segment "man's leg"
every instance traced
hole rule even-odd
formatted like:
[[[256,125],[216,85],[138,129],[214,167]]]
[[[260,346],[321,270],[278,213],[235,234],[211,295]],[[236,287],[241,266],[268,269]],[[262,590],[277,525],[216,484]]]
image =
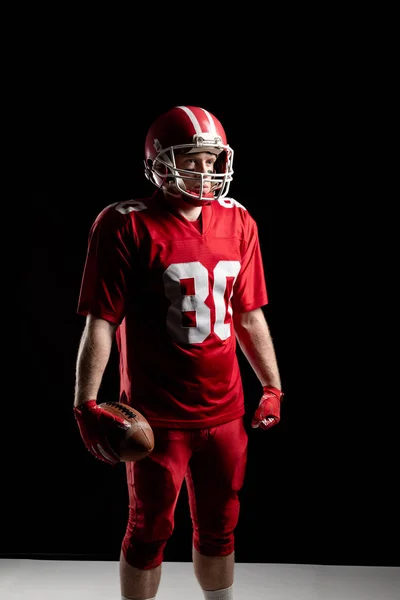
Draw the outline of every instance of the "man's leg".
[[[178,430],[155,430],[155,448],[149,456],[137,462],[127,462],[126,467],[129,502],[129,516],[125,535],[122,542],[120,560],[120,580],[122,597],[134,600],[150,600],[156,596],[160,581],[164,550],[168,540],[172,534],[174,526],[174,516],[176,505],[191,454],[191,433]]]
[[[234,531],[237,525],[240,507],[238,494],[243,484],[247,460],[247,435],[241,418],[223,425],[199,431],[197,442],[197,450],[192,456],[186,477],[193,528],[193,560],[195,573],[206,599],[225,600],[233,600],[234,564]]]
[[[235,561],[233,552],[227,556],[218,557],[202,556],[193,546],[193,562],[195,575],[203,591],[210,591],[221,590],[221,599],[223,599],[222,592],[233,586],[234,578],[234,571]],[[227,600],[234,597],[226,592],[225,595]]]
[[[126,561],[121,550],[120,561],[120,573],[121,591],[123,591],[124,598],[138,600],[150,600],[155,597],[159,587],[162,569],[162,565],[152,569],[143,570],[130,566]]]

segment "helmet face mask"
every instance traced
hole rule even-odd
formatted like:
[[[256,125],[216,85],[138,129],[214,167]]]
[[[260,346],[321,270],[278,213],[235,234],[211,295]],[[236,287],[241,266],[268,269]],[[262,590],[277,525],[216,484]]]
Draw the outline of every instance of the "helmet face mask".
[[[180,196],[196,206],[200,206],[213,200],[225,197],[228,193],[233,174],[233,150],[227,143],[225,133],[220,122],[210,113],[199,107],[189,107],[183,106],[174,108],[159,117],[151,127],[146,138],[145,153],[145,175],[153,184],[174,196]],[[203,172],[178,168],[176,160],[177,154],[197,154],[205,152],[216,155],[213,172]],[[188,189],[194,181],[199,183],[195,191]]]

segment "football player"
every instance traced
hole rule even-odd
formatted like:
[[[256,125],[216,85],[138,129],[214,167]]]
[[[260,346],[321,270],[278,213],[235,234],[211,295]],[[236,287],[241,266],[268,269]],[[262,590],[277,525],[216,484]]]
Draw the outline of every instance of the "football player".
[[[193,562],[195,575],[206,599],[232,600],[234,579],[234,533],[239,519],[239,492],[243,484],[247,457],[247,434],[243,421],[245,411],[243,387],[236,349],[237,342],[260,382],[260,397],[252,418],[252,427],[265,430],[279,423],[282,391],[274,346],[262,307],[269,303],[256,222],[244,205],[229,196],[234,155],[221,122],[207,110],[194,106],[175,106],[157,118],[149,129],[145,142],[145,176],[157,188],[150,197],[129,199],[109,204],[100,212],[91,227],[78,304],[78,313],[86,317],[77,359],[74,411],[83,441],[92,454],[110,465],[118,463],[118,455],[107,441],[107,430],[118,425],[118,418],[100,409],[96,399],[115,338],[120,358],[120,401],[138,409],[147,419],[154,430],[155,446],[151,454],[140,461],[125,463],[129,495],[129,518],[121,547],[120,576],[122,598],[153,600],[159,587],[164,550],[174,528],[174,513],[182,484],[186,483],[193,529]]]

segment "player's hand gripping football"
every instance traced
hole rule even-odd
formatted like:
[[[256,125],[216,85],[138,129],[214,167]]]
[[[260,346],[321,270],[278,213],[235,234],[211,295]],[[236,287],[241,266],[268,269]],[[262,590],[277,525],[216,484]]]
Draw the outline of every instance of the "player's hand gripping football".
[[[284,394],[279,389],[268,386],[263,386],[263,394],[258,407],[253,417],[251,425],[254,428],[259,428],[265,430],[279,423],[280,419],[280,408],[281,400]]]
[[[111,413],[99,407],[94,399],[73,407],[75,417],[78,425],[81,436],[86,447],[95,457],[102,461],[112,465],[121,462],[117,454],[116,454],[107,440],[107,434],[114,432],[116,427],[126,430],[129,426],[126,421],[118,416]]]

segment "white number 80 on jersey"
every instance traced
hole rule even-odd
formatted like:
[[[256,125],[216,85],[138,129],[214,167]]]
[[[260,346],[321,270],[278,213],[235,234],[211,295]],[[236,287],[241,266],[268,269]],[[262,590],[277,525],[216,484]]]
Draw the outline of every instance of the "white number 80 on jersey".
[[[176,341],[183,343],[202,343],[212,331],[211,312],[205,301],[209,294],[209,276],[207,268],[199,262],[178,263],[170,265],[163,274],[165,292],[171,304],[168,310],[167,327],[170,334]],[[232,277],[234,283],[240,270],[240,261],[227,261],[221,260],[214,269],[213,297],[215,305],[215,313],[214,332],[222,341],[231,336],[231,325],[224,322],[226,317],[225,295],[227,283],[227,277]],[[182,312],[194,311],[196,315],[196,327],[182,327]],[[194,282],[194,295],[182,295],[181,279],[187,279],[192,278]],[[227,310],[232,316],[232,309],[229,301]]]

